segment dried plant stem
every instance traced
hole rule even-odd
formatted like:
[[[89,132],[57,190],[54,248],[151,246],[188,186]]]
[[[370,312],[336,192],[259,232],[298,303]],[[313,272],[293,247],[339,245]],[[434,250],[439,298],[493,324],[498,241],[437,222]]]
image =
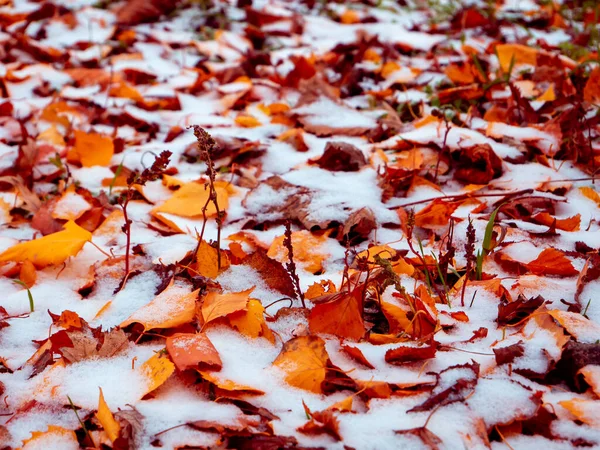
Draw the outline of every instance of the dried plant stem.
[[[198,143],[198,150],[201,157],[207,166],[206,172],[208,176],[208,181],[206,185],[209,190],[209,196],[202,209],[203,223],[199,238],[199,242],[203,240],[207,219],[207,210],[211,202],[214,206],[216,211],[217,235],[217,262],[218,270],[221,270],[221,251],[220,247],[222,222],[224,213],[220,209],[215,185],[216,175],[212,153],[216,144],[214,140],[206,130],[199,126],[193,126],[194,134]]]
[[[299,278],[296,271],[296,266],[294,260],[294,256],[293,251],[291,225],[288,220],[285,225],[285,232],[284,239],[283,243],[286,248],[288,252],[288,261],[286,264],[286,268],[292,279],[296,293],[302,304],[302,308],[306,308],[304,295],[301,289],[300,282]]]

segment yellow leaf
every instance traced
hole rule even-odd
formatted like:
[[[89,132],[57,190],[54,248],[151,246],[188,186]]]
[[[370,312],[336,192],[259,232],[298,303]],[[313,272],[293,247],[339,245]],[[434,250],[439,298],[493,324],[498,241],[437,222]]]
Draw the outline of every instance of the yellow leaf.
[[[235,123],[240,126],[249,128],[256,127],[262,125],[260,121],[254,117],[245,115],[240,115],[235,118]]]
[[[600,401],[588,400],[578,398],[574,398],[570,400],[560,401],[558,403],[572,414],[579,420],[584,423],[593,427],[600,427]]]
[[[337,410],[341,412],[349,412],[352,410],[353,400],[354,395],[350,395],[342,400],[338,402],[337,402],[326,409],[334,410]]]
[[[230,323],[244,335],[254,338],[262,336],[269,340],[271,343],[275,343],[275,339],[273,334],[266,324],[264,317],[264,308],[259,300],[253,299],[249,299],[247,306],[247,310],[234,313],[228,316]]]
[[[103,166],[108,166],[114,153],[114,147],[113,140],[109,137],[94,133],[86,133],[79,130],[75,130],[75,144],[74,151],[83,167],[89,167],[98,165]]]
[[[526,64],[536,66],[537,64],[537,57],[538,51],[534,48],[519,44],[502,44],[496,46],[496,50],[500,66],[503,72],[508,73],[511,67],[511,63],[514,58],[514,65],[521,64]]]
[[[146,361],[140,368],[141,372],[147,379],[148,384],[144,395],[160,387],[172,374],[175,370],[175,366],[169,358],[159,353],[157,353]]]
[[[39,431],[32,432],[30,438],[23,441],[22,446],[20,450],[37,449],[44,448],[48,449],[55,448],[59,448],[62,450],[75,450],[80,448],[74,431],[63,428],[59,426],[49,425],[47,431],[43,432]]]
[[[36,267],[40,268],[64,263],[69,257],[74,256],[81,250],[86,242],[91,241],[92,234],[72,221],[68,221],[64,226],[63,230],[31,241],[19,243],[0,254],[0,262],[12,261],[17,262],[31,261]]]
[[[120,430],[120,424],[115,420],[113,415],[104,399],[103,393],[101,388],[99,388],[100,392],[99,397],[98,411],[95,415],[103,427],[111,442],[113,442],[118,438]]]
[[[218,268],[218,254],[217,249],[210,245],[204,240],[200,243],[196,256],[196,262],[192,268],[199,274],[207,278],[215,278],[224,271],[229,268],[230,264],[229,258],[225,252],[221,251],[221,269]]]
[[[545,92],[536,99],[536,101],[554,101],[556,98],[554,87],[554,84],[551,84]]]
[[[222,379],[218,377],[214,374],[210,372],[202,371],[198,371],[201,375],[203,379],[213,384],[219,389],[225,391],[226,395],[225,396],[235,395],[237,393],[248,395],[262,395],[265,393],[262,391],[254,388],[250,386],[244,385],[239,384],[231,380],[226,379]],[[218,394],[217,392],[214,394]]]
[[[35,140],[45,142],[58,146],[65,146],[65,142],[63,136],[60,134],[55,125],[51,126],[39,134]]]
[[[285,379],[288,384],[300,388],[319,394],[323,392],[321,386],[326,376],[326,369],[329,357],[325,348],[325,343],[320,337],[308,335],[310,336],[301,336],[290,340],[284,344],[281,352],[272,364],[283,370],[286,374]]]
[[[210,192],[209,188],[202,183],[191,182],[184,185],[174,193],[174,195],[161,205],[152,211],[177,215],[183,217],[201,217],[203,208],[209,198]],[[224,188],[220,186],[215,186],[219,207],[221,211],[225,211],[228,207],[228,191]],[[207,217],[212,217],[216,215],[216,209],[213,203],[209,202],[207,207],[206,214]]]
[[[254,287],[245,291],[235,293],[219,294],[213,292],[209,292],[204,299],[204,302],[202,306],[202,316],[206,324],[218,318],[243,310],[247,310],[250,293],[254,290]]]
[[[292,233],[292,245],[295,262],[307,271],[314,274],[323,270],[323,262],[330,254],[319,252],[319,248],[328,240],[326,235],[319,236],[313,235],[309,230],[303,230]],[[284,245],[284,236],[280,236],[274,239],[266,255],[283,263],[288,262],[288,252]]]
[[[194,318],[195,312],[195,305],[199,290],[189,292],[187,288],[177,285],[170,285],[149,303],[136,311],[119,326],[125,327],[133,323],[139,323],[143,325],[145,330],[160,328],[171,328],[188,323]]]
[[[588,187],[580,187],[579,189],[582,194],[589,199],[593,201],[599,206],[600,206],[600,194],[597,193],[594,188]]]

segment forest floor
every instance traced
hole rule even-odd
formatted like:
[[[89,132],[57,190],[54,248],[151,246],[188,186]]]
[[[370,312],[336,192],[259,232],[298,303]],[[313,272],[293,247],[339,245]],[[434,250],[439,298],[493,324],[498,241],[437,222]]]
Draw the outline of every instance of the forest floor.
[[[578,0],[427,0],[341,2],[256,0],[226,2],[192,1],[0,0],[0,449],[311,448],[344,449],[546,449],[600,448],[600,190],[594,176],[600,166],[600,4]]]

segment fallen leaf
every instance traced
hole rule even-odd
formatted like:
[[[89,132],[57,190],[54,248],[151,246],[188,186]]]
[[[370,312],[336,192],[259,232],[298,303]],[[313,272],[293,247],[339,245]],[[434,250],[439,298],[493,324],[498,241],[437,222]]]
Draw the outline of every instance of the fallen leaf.
[[[586,318],[582,315],[577,313],[567,311],[555,310],[551,310],[547,312],[570,334],[579,342],[592,344],[597,342],[600,338],[600,325]]]
[[[71,430],[58,426],[52,425],[48,425],[47,432],[35,431],[31,433],[31,437],[23,441],[22,446],[19,450],[28,450],[58,448],[62,450],[76,450],[80,448],[75,432]]]
[[[148,330],[158,328],[172,328],[189,322],[194,318],[197,298],[199,290],[189,292],[189,287],[172,284],[152,300],[152,301],[136,311],[119,325],[123,328],[133,323],[139,323],[144,326],[144,330]]]
[[[431,397],[421,404],[412,408],[407,412],[417,412],[428,411],[433,408],[452,403],[462,401],[474,390],[478,382],[479,370],[479,364],[475,362],[465,364],[452,366],[438,373],[438,385],[433,389]]]
[[[296,295],[294,286],[290,275],[280,262],[271,258],[261,249],[258,249],[245,259],[242,264],[255,270],[268,287],[277,291],[288,297],[294,298]]]
[[[358,171],[367,164],[366,159],[362,151],[353,145],[345,142],[329,141],[326,145],[323,155],[313,162],[323,169],[334,171],[343,171],[347,172]]]
[[[403,346],[390,349],[385,352],[385,361],[391,364],[401,365],[409,362],[420,361],[435,357],[437,346],[434,340],[432,342],[426,345],[418,346]]]
[[[600,401],[596,400],[587,400],[579,398],[574,398],[571,400],[567,400],[559,401],[558,404],[560,405],[576,417],[580,421],[592,427],[596,428],[600,428]]]
[[[221,251],[221,268],[218,267],[218,250],[203,240],[198,247],[198,250],[196,254],[196,261],[191,267],[199,274],[205,277],[213,279],[217,277],[221,273],[228,269],[230,265],[230,261],[225,252]]]
[[[305,294],[305,298],[310,300],[327,294],[332,294],[338,292],[335,286],[331,280],[322,280],[319,282],[315,282],[306,290]]]
[[[247,290],[235,293],[219,294],[210,291],[205,297],[202,306],[202,315],[206,325],[212,321],[236,312],[248,309],[249,296],[255,288],[252,288]]]
[[[238,311],[228,315],[229,323],[244,335],[249,337],[256,338],[261,336],[267,338],[271,343],[275,343],[275,337],[267,325],[264,318],[264,308],[259,300],[254,299],[250,299],[247,304],[247,309],[242,311]]]
[[[177,333],[168,337],[166,341],[166,348],[173,362],[180,371],[192,368],[196,369],[217,370],[221,370],[222,364],[219,354],[206,334],[202,333]]]
[[[362,314],[362,289],[356,288],[350,292],[345,291],[326,295],[312,299],[314,306],[310,311],[308,320],[310,331],[314,333],[322,333],[331,334],[343,338],[358,340],[364,336],[365,330]]]
[[[498,348],[493,348],[493,350],[496,362],[497,365],[501,365],[511,363],[515,360],[514,359],[523,355],[525,351],[524,346],[522,340],[521,342],[507,346]]]
[[[322,411],[311,412],[307,405],[302,401],[306,415],[311,418],[307,423],[297,429],[299,432],[310,435],[328,434],[337,441],[341,441],[342,438],[339,432],[339,422],[335,416],[334,411],[329,409]]]
[[[340,347],[343,352],[351,358],[356,361],[370,369],[376,369],[366,358],[360,349],[356,347],[346,344],[342,344]]]
[[[427,206],[415,214],[415,225],[422,228],[433,229],[441,228],[447,226],[451,216],[460,204],[453,202],[444,202],[446,201],[436,199]]]
[[[537,258],[525,265],[531,272],[537,275],[573,276],[579,273],[573,266],[571,262],[564,253],[553,248],[547,248],[542,251]]]
[[[98,420],[104,429],[112,443],[118,438],[120,430],[120,424],[115,420],[113,415],[105,401],[102,390],[103,389],[99,388],[99,400],[97,413],[95,415]]]
[[[319,251],[327,239],[327,235],[317,236],[305,229],[300,231],[292,232],[292,245],[295,262],[305,270],[311,273],[317,273],[323,271],[323,262],[329,255]],[[288,252],[284,245],[284,236],[282,235],[274,239],[267,253],[268,256],[284,263],[288,261]]]
[[[74,152],[77,158],[81,163],[83,167],[102,166],[109,166],[114,153],[114,144],[111,138],[95,133],[86,133],[80,130],[74,130],[75,140]]]
[[[327,366],[329,359],[325,346],[325,342],[320,338],[316,336],[301,336],[288,341],[284,344],[280,353],[273,363],[273,365],[278,367],[286,373],[285,378],[286,382],[292,386],[310,391],[319,394],[323,392],[322,388],[322,384],[325,380],[327,371]]]
[[[86,242],[91,241],[92,234],[86,230],[80,227],[74,221],[69,221],[64,226],[63,230],[31,241],[19,243],[0,254],[0,262],[13,261],[18,262],[31,261],[37,268],[41,268],[51,265],[56,265],[64,263],[69,257],[74,256],[82,249]]]
[[[175,370],[175,366],[171,360],[163,354],[159,352],[143,363],[140,367],[140,372],[147,380],[147,385],[145,388],[145,394],[152,392],[159,387],[172,375]]]
[[[22,263],[19,275],[19,279],[26,287],[30,289],[34,286],[37,279],[37,273],[35,267],[31,261],[26,260]]]
[[[207,203],[209,199],[210,192],[209,188],[202,183],[191,182],[184,185],[173,194],[170,198],[160,205],[152,210],[152,213],[159,218],[156,213],[164,213],[171,214],[183,217],[203,217],[203,207],[207,204],[206,211],[206,217],[212,217],[216,216],[217,211],[212,201]],[[227,211],[229,195],[226,188],[221,186],[216,185],[215,188],[217,195],[217,200],[220,211]]]

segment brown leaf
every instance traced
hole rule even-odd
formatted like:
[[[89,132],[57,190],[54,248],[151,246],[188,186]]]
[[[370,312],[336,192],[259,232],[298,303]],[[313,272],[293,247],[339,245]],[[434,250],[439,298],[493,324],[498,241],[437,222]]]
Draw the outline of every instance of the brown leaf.
[[[395,430],[395,433],[401,435],[413,435],[417,437],[431,450],[439,450],[439,444],[442,444],[442,440],[436,435],[425,427],[418,427],[410,429],[402,430]]]
[[[455,179],[470,184],[487,184],[493,179],[502,175],[502,160],[499,158],[488,144],[484,144],[462,149],[459,156],[458,167],[454,175]]]
[[[311,412],[307,405],[303,401],[303,405],[305,412],[310,419],[307,423],[297,429],[299,432],[310,435],[328,434],[337,441],[341,441],[342,438],[339,432],[339,422],[333,410],[327,409],[323,411]]]
[[[497,321],[499,325],[512,325],[517,323],[528,317],[530,315],[541,306],[544,304],[545,300],[542,296],[527,299],[522,295],[520,295],[515,301],[510,301],[503,297],[498,306],[498,316]]]
[[[145,22],[151,22],[156,20],[172,11],[176,6],[179,0],[129,0],[116,13],[118,23],[125,25],[133,25]]]
[[[318,159],[314,161],[320,168],[332,171],[343,171],[347,172],[358,171],[367,164],[365,157],[362,151],[353,145],[345,142],[333,141],[329,141],[326,145],[323,155]]]
[[[438,381],[437,386],[433,389],[431,397],[421,404],[412,408],[407,412],[417,412],[428,411],[435,407],[449,404],[454,402],[463,401],[473,390],[477,384],[479,373],[479,364],[473,361],[472,363],[452,366],[435,375],[438,377]],[[465,369],[473,372],[466,375],[464,373]],[[448,383],[453,383],[449,386],[448,387]]]
[[[494,353],[496,362],[499,365],[507,364],[513,362],[515,358],[522,356],[525,350],[522,340],[520,342],[507,346],[499,348],[494,348],[492,349]]]
[[[435,355],[437,347],[437,343],[434,341],[424,346],[403,346],[387,350],[385,356],[385,361],[391,364],[401,365],[406,363],[433,358]]]
[[[344,224],[342,231],[342,238],[353,244],[358,241],[362,241],[368,238],[373,230],[377,229],[377,222],[375,217],[370,208],[365,207],[353,212]]]
[[[295,293],[294,286],[289,274],[280,262],[268,257],[263,250],[259,249],[244,260],[242,264],[255,269],[268,287],[281,293],[288,297],[295,298]]]

